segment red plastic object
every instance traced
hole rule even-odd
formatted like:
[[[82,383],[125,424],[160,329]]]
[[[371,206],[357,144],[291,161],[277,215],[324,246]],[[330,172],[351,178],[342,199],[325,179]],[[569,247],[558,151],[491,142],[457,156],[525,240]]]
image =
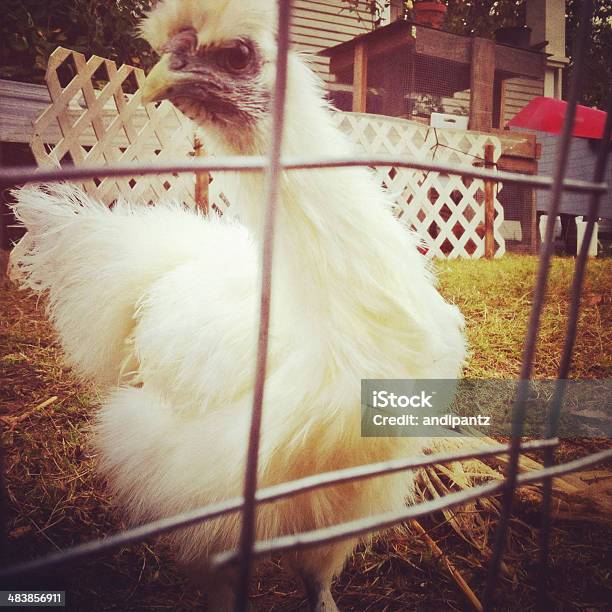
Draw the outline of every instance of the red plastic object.
[[[446,5],[438,1],[425,1],[421,2],[415,2],[413,7],[414,15],[414,21],[419,24],[429,26],[438,29],[442,27],[447,9]]]
[[[558,134],[562,132],[567,105],[565,101],[544,97],[537,97],[532,100],[512,119],[507,123],[511,127],[518,127]],[[576,116],[572,135],[578,137],[597,139],[602,139],[607,112],[596,109],[578,105],[576,111]]]

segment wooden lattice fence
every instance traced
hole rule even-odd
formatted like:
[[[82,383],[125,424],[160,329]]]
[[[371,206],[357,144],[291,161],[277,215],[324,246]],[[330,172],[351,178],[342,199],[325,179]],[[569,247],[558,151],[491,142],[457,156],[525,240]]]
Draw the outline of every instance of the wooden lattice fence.
[[[414,228],[427,245],[428,252],[433,256],[450,258],[461,257],[479,258],[484,256],[484,211],[485,191],[484,181],[464,178],[460,176],[395,167],[377,167],[376,171],[383,184],[393,196],[398,216],[408,225]],[[411,121],[390,117],[357,113],[337,112],[334,121],[365,154],[389,154],[409,159],[432,160],[469,165],[483,165],[485,158],[485,146],[492,145],[494,165],[502,154],[501,140],[495,136],[478,132],[430,127]],[[499,231],[504,219],[503,209],[497,197],[502,184],[493,189],[495,214],[494,223],[495,257],[505,253],[505,242]]]
[[[95,56],[85,60],[83,54],[59,47],[50,56],[45,78],[52,104],[35,120],[31,148],[39,166],[58,166],[68,164],[122,163],[171,160],[193,154],[196,135],[193,124],[169,103],[141,105],[140,87],[145,79],[143,70],[125,64],[118,68],[113,61]],[[89,194],[109,204],[121,196],[138,201],[147,201],[165,198],[180,200],[191,206],[196,205],[193,176],[168,174],[155,176],[115,178],[109,177],[85,182],[84,187]]]
[[[140,89],[145,77],[141,69],[126,65],[118,68],[113,61],[95,56],[87,60],[81,53],[58,47],[51,56],[45,76],[52,103],[35,121],[31,147],[37,162],[40,166],[170,160],[197,154],[197,143],[202,139],[191,122],[168,102],[142,106]],[[429,255],[443,258],[484,256],[484,181],[456,176],[394,167],[376,168],[382,183],[394,197],[398,217],[418,232],[426,245]],[[494,164],[501,155],[501,141],[493,135],[467,131],[430,128],[414,122],[384,116],[337,112],[333,120],[363,152],[373,154],[391,154],[414,159],[429,159],[466,164],[482,164],[486,145],[492,145]],[[95,179],[84,183],[86,191],[109,205],[119,196],[145,202],[171,198],[193,207],[201,201],[195,185],[202,186],[202,177],[197,181],[187,173],[155,176]],[[230,203],[224,192],[232,193],[232,185],[224,185],[225,175],[220,175],[211,182],[207,196],[212,207],[225,212]],[[495,192],[494,240],[496,257],[505,253],[504,240],[499,231],[503,220],[503,210],[496,195],[502,185],[497,185]]]

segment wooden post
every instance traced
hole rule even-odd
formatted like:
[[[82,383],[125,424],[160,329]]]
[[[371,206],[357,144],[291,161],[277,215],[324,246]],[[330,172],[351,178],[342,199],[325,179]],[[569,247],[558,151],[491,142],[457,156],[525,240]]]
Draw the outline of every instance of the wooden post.
[[[507,109],[508,85],[508,79],[502,79],[500,83],[500,89],[499,112],[499,120],[497,126],[500,129],[504,129],[505,117]]]
[[[195,172],[195,196],[196,208],[202,211],[207,216],[209,212],[209,188],[210,176],[208,172]],[[194,139],[194,157],[204,157],[205,153],[203,145],[200,139],[196,136]]]
[[[469,130],[486,131],[491,130],[493,123],[495,60],[495,42],[490,40],[474,37],[472,41],[472,48],[470,70],[470,88],[471,92],[470,103]]]
[[[534,255],[538,254],[539,247],[538,242],[538,226],[537,205],[538,191],[534,188],[529,189],[529,209],[531,222],[530,241],[530,248],[529,253]],[[542,144],[535,141],[535,149],[533,158],[530,163],[531,167],[531,174],[538,174],[539,162],[542,151]]]
[[[367,57],[366,46],[364,42],[360,42],[355,45],[354,52],[353,77],[353,96],[352,111],[366,113],[367,91]]]
[[[493,258],[495,250],[494,229],[494,221],[495,211],[494,206],[495,202],[494,189],[495,184],[494,181],[486,180],[484,183],[484,192],[485,196],[484,200],[485,210],[485,257],[489,259]],[[485,168],[494,168],[494,145],[488,143],[485,147]]]

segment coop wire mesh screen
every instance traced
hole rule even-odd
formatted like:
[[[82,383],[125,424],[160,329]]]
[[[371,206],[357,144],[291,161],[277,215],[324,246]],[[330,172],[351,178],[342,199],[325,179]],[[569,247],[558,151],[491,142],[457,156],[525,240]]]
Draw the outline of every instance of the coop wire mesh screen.
[[[592,182],[564,180],[570,139],[581,82],[592,7],[592,1],[583,1],[573,74],[564,127],[553,177],[523,175],[432,160],[415,161],[391,156],[318,157],[285,159],[281,156],[291,8],[291,0],[278,0],[278,47],[272,123],[272,142],[269,157],[239,157],[191,160],[178,163],[114,164],[60,168],[3,168],[0,172],[0,184],[14,185],[30,181],[41,182],[92,179],[96,177],[120,177],[218,171],[265,172],[267,199],[262,257],[259,328],[254,389],[243,496],[152,522],[26,562],[2,568],[0,574],[2,582],[105,554],[111,550],[231,513],[241,513],[242,524],[239,548],[216,555],[211,562],[218,568],[236,563],[239,573],[236,610],[246,610],[252,564],[255,559],[275,552],[295,550],[370,533],[401,522],[502,492],[502,504],[483,597],[483,608],[491,610],[508,530],[515,488],[528,483],[542,483],[543,493],[539,571],[543,577],[546,571],[551,520],[551,483],[554,478],[611,458],[611,449],[553,466],[553,452],[558,441],[555,428],[567,383],[575,337],[589,246],[601,199],[608,189],[603,180],[612,128],[610,105]],[[279,197],[279,179],[283,170],[304,170],[343,166],[384,166],[435,171],[550,191],[548,219],[555,220],[564,190],[590,195],[589,214],[585,237],[575,265],[567,327],[545,439],[525,442],[522,438],[540,318],[544,302],[553,247],[554,222],[547,224],[539,261],[538,273],[523,353],[521,373],[513,408],[514,412],[512,436],[509,444],[478,450],[434,454],[422,457],[359,466],[310,476],[261,489],[257,489],[257,468],[265,384],[276,207]],[[378,515],[307,532],[255,542],[255,515],[257,506],[323,487],[474,457],[487,457],[502,453],[509,455],[505,478],[411,506],[398,513]],[[520,454],[532,450],[543,450],[545,455],[544,469],[519,474]],[[539,581],[539,601],[544,601],[545,579]]]

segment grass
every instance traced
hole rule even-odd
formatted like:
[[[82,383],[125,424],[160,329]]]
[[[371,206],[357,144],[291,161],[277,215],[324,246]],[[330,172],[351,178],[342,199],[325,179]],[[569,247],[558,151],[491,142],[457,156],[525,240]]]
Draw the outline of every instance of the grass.
[[[115,532],[125,527],[121,513],[113,509],[102,483],[96,478],[87,444],[87,428],[97,400],[95,391],[79,385],[62,365],[61,355],[40,303],[0,281],[1,324],[0,330],[0,412],[2,416],[8,545],[4,549],[5,560],[18,561]],[[453,261],[440,263],[440,287],[445,296],[459,305],[465,316],[471,352],[466,377],[507,378],[517,377],[537,264],[536,258],[508,256],[496,261]],[[335,586],[335,596],[342,610],[467,610],[465,598],[447,573],[445,566],[410,525],[403,525],[360,547]],[[47,578],[49,584],[61,584],[68,592],[69,610],[193,610],[201,604],[201,594],[179,574],[163,541],[129,547]],[[554,605],[564,609],[603,610],[612,598],[609,588],[610,565],[607,556],[610,531],[607,521],[579,520],[572,516],[554,524],[551,581],[555,586]],[[576,378],[606,378],[610,372],[612,259],[590,261],[572,373]],[[537,499],[526,493],[519,496],[506,559],[507,571],[500,583],[499,610],[532,609],[536,550]],[[549,295],[543,317],[534,372],[537,378],[555,377],[563,337],[573,259],[554,259]],[[483,554],[453,529],[453,518],[440,513],[422,524],[476,592],[481,592],[485,574]],[[253,602],[257,610],[296,610],[305,604],[300,586],[272,560],[263,565],[253,582]],[[578,440],[564,443],[560,455],[566,460],[608,445],[608,441]],[[481,511],[486,522],[490,506],[483,500],[459,515],[459,520]],[[609,473],[593,470],[593,481],[609,482]]]
[[[455,260],[439,264],[441,290],[447,298],[459,305],[466,319],[468,340],[471,348],[471,356],[465,376],[471,378],[516,378],[520,371],[521,355],[536,275],[537,260],[532,257],[508,255],[498,260]],[[612,361],[610,350],[612,343],[612,312],[610,288],[612,284],[612,264],[610,259],[594,259],[589,264],[583,295],[578,337],[574,352],[571,378],[605,378],[610,376]],[[570,286],[574,263],[574,258],[555,258],[551,271],[546,304],[542,317],[534,366],[534,378],[553,378],[557,375],[569,304]]]

